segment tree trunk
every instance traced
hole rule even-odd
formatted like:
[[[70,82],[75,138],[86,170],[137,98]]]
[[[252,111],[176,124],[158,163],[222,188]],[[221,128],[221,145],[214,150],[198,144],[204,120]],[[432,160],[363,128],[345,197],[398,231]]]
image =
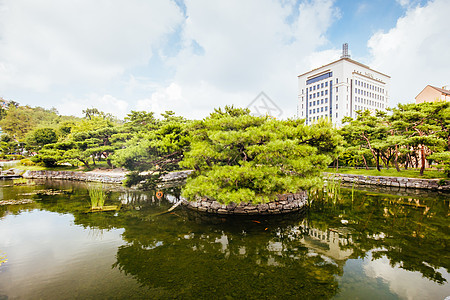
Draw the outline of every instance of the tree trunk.
[[[420,174],[422,177],[425,169],[425,162],[426,164],[425,158],[425,154],[424,145],[421,145],[421,165]]]
[[[87,161],[81,159],[77,159],[84,164],[86,168],[90,168],[90,166]]]
[[[377,170],[380,171],[378,156],[379,155],[375,155],[375,151],[372,147],[369,140],[365,135],[361,135],[366,141],[369,148],[370,149],[377,166]]]
[[[369,168],[368,167],[367,162],[363,153],[362,156],[365,166],[365,169],[368,170]]]
[[[400,169],[398,163],[398,146],[396,143],[395,148],[395,153],[394,164],[397,171],[400,172]]]
[[[379,157],[380,155],[378,150],[377,149],[376,162],[376,167],[378,171],[382,171],[381,170],[379,162]]]

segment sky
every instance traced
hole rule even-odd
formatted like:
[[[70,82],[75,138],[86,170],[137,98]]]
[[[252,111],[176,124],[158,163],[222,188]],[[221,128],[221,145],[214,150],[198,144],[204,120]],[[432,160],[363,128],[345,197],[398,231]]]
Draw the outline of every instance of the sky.
[[[348,43],[351,58],[391,76],[390,93],[390,106],[414,101],[414,97],[428,84],[440,87],[450,84],[450,30],[448,24],[449,0],[420,1],[416,0],[373,0],[361,1],[339,0],[153,0],[97,0],[0,0],[0,97],[26,105],[57,109],[60,114],[81,116],[84,108],[95,108],[123,119],[131,111],[154,111],[157,115],[169,109],[184,117],[199,119],[206,116],[216,108],[225,106],[250,107],[261,93],[277,106],[280,118],[296,117],[298,87],[297,76],[339,58],[343,43]]]

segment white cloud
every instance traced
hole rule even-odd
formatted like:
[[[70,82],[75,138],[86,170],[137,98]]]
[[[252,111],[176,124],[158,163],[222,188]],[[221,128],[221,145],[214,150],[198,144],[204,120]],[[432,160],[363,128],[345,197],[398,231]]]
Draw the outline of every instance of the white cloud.
[[[129,111],[129,105],[126,101],[118,99],[113,96],[109,95],[101,95],[92,94],[84,98],[77,99],[70,97],[64,99],[61,103],[56,105],[56,108],[60,114],[67,115],[82,116],[82,110],[89,108],[96,108],[106,113],[110,113],[118,118],[122,119],[126,116]]]
[[[397,3],[404,7],[406,7],[410,5],[410,0],[396,0]]]
[[[389,259],[383,257],[379,259],[373,260],[369,257],[363,267],[367,276],[375,278],[381,278],[388,284],[391,291],[403,299],[444,299],[448,294],[448,288],[445,284],[441,285],[437,283],[430,282],[423,278],[422,273],[407,271],[397,266],[394,267],[390,266]],[[450,277],[444,268],[440,268],[436,270],[443,274],[444,278],[448,281]]]
[[[0,88],[4,89],[13,87],[30,89],[36,91],[45,91],[56,85],[88,84],[92,88],[122,74],[126,69],[139,65],[146,64],[152,55],[153,47],[158,46],[166,35],[172,33],[182,20],[183,16],[176,4],[170,1],[159,0],[151,1],[130,0],[125,2],[117,0],[105,1],[93,1],[83,0],[77,1],[63,0],[59,1],[45,0],[41,1],[25,0],[3,0],[0,5]]]
[[[4,0],[0,6],[0,90],[10,92],[3,96],[14,99],[14,94],[22,96],[18,101],[24,104],[44,105],[37,98],[53,98],[53,102],[60,101],[61,95],[66,95],[59,105],[55,105],[61,113],[78,114],[87,107],[93,106],[105,111],[101,99],[109,98],[107,108],[116,107],[115,115],[122,115],[125,101],[120,99],[127,99],[128,109],[173,110],[179,114],[194,118],[204,117],[216,107],[232,104],[245,107],[263,90],[284,112],[283,117],[295,116],[297,103],[297,75],[309,70],[310,65],[336,54],[332,51],[313,54],[318,48],[328,45],[326,31],[340,15],[332,0],[303,1],[285,0],[237,0],[217,1],[185,0],[186,16],[173,1],[165,0],[145,1],[131,0],[124,3],[118,0],[102,1],[60,1]]]
[[[429,2],[425,7],[418,6],[407,9],[406,15],[398,20],[396,26],[387,32],[379,32],[373,35],[368,43],[373,60],[368,64],[378,70],[391,76],[391,106],[395,106],[399,102],[403,103],[415,101],[414,97],[428,84],[442,86],[450,82],[449,68],[450,64],[450,36],[446,20],[450,9],[450,2],[446,0],[437,0]]]
[[[297,74],[308,70],[305,58],[319,47],[327,43],[325,33],[334,20],[339,16],[338,11],[333,6],[333,1],[324,0],[302,3],[297,7],[291,2],[283,3],[269,0],[208,2],[197,0],[189,0],[185,2],[187,10],[187,19],[183,28],[183,50],[175,57],[166,61],[177,70],[173,83],[181,86],[186,99],[190,102],[194,111],[203,110],[207,106],[209,113],[215,107],[231,104],[246,106],[263,90],[284,110],[283,117],[295,116],[297,101]]]

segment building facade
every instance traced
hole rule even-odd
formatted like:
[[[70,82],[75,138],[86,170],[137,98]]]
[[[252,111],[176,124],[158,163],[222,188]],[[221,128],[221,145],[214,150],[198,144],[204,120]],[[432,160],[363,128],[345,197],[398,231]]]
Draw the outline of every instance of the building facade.
[[[344,49],[342,57],[338,60],[300,75],[298,77],[299,88],[298,93],[298,104],[297,111],[298,117],[306,120],[306,124],[311,124],[322,118],[328,118],[336,126],[341,126],[343,117],[348,116],[356,119],[358,110],[369,110],[373,112],[377,110],[385,111],[388,105],[389,99],[389,84],[390,76],[374,70],[365,65],[351,59],[347,52],[346,44],[344,44]]]
[[[415,98],[417,104],[420,103],[427,102],[446,101],[450,101],[450,91],[447,86],[440,88],[429,85],[427,85]]]

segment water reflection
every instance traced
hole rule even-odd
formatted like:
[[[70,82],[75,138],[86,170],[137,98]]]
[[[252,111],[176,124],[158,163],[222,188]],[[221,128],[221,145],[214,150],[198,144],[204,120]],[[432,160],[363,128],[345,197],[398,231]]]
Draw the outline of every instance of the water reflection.
[[[285,297],[328,298],[337,292],[337,282],[335,276],[340,273],[338,266],[320,256],[308,256],[309,249],[303,245],[299,239],[303,234],[297,224],[302,220],[295,214],[295,221],[281,220],[284,225],[276,225],[276,221],[248,220],[241,222],[227,220],[217,225],[217,218],[210,223],[195,223],[188,220],[197,222],[201,219],[198,215],[183,211],[178,213],[184,217],[171,216],[177,221],[177,229],[162,226],[154,223],[142,224],[146,229],[138,227],[126,228],[123,237],[129,243],[120,247],[117,254],[117,262],[113,265],[126,274],[134,277],[142,284],[153,289],[157,288],[170,290],[173,297],[192,298],[214,298],[218,295],[248,298],[272,297],[287,298]],[[143,236],[142,230],[152,233]],[[132,258],[139,257],[139,263]]]
[[[393,195],[363,191],[341,190],[340,196],[332,201],[313,201],[310,211],[269,218],[233,218],[213,217],[181,209],[169,214],[162,214],[179,198],[179,188],[164,191],[164,197],[158,199],[153,192],[141,192],[114,186],[109,189],[108,204],[122,204],[121,211],[106,213],[85,213],[90,206],[86,183],[40,182],[34,187],[6,187],[1,190],[10,198],[21,198],[20,194],[49,189],[64,190],[63,194],[36,194],[32,196],[35,202],[30,204],[0,207],[0,229],[9,214],[26,217],[28,221],[11,228],[0,243],[0,253],[13,244],[18,248],[31,249],[23,246],[32,241],[34,235],[47,238],[47,248],[63,253],[52,246],[52,238],[61,239],[68,228],[61,225],[61,235],[44,235],[45,231],[54,232],[49,226],[41,228],[38,221],[53,220],[54,214],[41,214],[51,212],[66,216],[57,222],[74,224],[85,231],[77,237],[75,246],[49,272],[61,273],[60,269],[76,268],[70,256],[76,257],[76,264],[96,264],[88,256],[83,260],[83,255],[92,256],[85,246],[93,243],[101,254],[104,240],[111,241],[108,264],[98,270],[97,279],[103,271],[106,277],[127,282],[134,289],[121,291],[122,296],[138,295],[154,298],[225,298],[365,298],[369,297],[388,298],[417,298],[444,297],[450,294],[449,285],[448,225],[449,201],[444,194],[421,197],[410,195]],[[8,253],[9,262],[0,266],[0,283],[4,266],[11,264],[11,269],[18,256],[39,258],[44,253],[18,252],[12,256]],[[102,295],[102,287],[111,289],[111,284],[100,280],[94,294]],[[15,266],[17,278],[28,278],[25,271]],[[21,239],[6,244],[4,238],[11,235]],[[129,282],[130,278],[141,284],[140,289]],[[58,284],[58,276],[51,276],[50,281]],[[128,279],[118,279],[119,273]],[[66,279],[73,272],[66,272]],[[0,294],[4,293],[0,284]],[[36,285],[41,284],[37,278]]]

